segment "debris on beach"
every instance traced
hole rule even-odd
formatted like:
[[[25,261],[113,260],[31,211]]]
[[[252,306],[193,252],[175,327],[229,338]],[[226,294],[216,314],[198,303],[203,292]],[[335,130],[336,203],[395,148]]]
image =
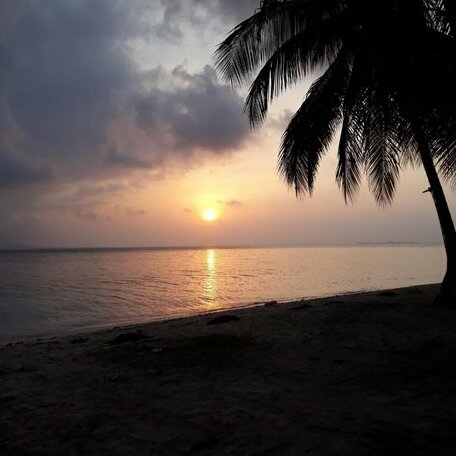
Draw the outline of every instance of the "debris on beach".
[[[84,343],[88,341],[88,337],[77,337],[70,340],[71,345],[72,344],[80,344]]]
[[[307,303],[304,303],[298,306],[293,307],[289,310],[300,310],[307,309],[313,307],[313,306]]]
[[[212,319],[207,322],[207,325],[221,324],[235,321],[239,321],[240,319],[238,316],[234,315],[222,315]]]
[[[399,293],[392,291],[383,291],[385,292],[378,293],[377,296],[382,297],[394,297],[399,295]]]
[[[114,345],[128,342],[132,342],[141,340],[149,338],[148,337],[148,336],[141,332],[133,332],[131,333],[127,333],[121,334],[117,336],[112,340],[109,342]]]

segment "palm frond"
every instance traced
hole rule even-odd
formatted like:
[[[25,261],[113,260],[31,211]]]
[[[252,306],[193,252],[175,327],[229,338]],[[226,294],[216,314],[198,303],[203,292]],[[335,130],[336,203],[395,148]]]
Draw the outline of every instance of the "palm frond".
[[[456,185],[456,87],[454,80],[456,73],[456,0],[389,0],[372,4],[356,0],[268,0],[251,17],[238,25],[219,46],[215,54],[217,72],[233,85],[249,82],[260,69],[250,88],[245,107],[252,125],[256,128],[264,120],[272,100],[318,66],[330,65],[325,73],[313,84],[300,108],[290,122],[282,138],[279,156],[278,172],[298,194],[311,194],[321,158],[326,151],[341,123],[336,179],[346,201],[353,199],[359,187],[362,164],[368,176],[369,185],[378,203],[384,205],[392,201],[402,164],[419,164],[419,155],[412,125],[413,119],[418,117],[429,143],[433,159],[441,175]]]
[[[314,27],[332,15],[338,14],[346,8],[346,2],[342,0],[282,0],[269,2],[260,8],[256,13],[233,29],[228,36],[218,47],[215,53],[215,65],[218,72],[221,77],[232,84],[241,84],[249,79],[259,66],[269,59],[276,50],[292,37],[298,34],[307,27]]]
[[[338,163],[336,173],[336,181],[343,194],[345,202],[353,201],[359,189],[361,178],[360,165],[362,154],[357,138],[352,126],[350,116],[346,115],[343,120],[338,150]]]
[[[442,0],[443,2],[444,15],[449,26],[449,34],[454,38],[456,38],[456,5],[454,1],[455,0]]]
[[[429,27],[443,34],[447,35],[451,35],[451,28],[447,11],[445,0],[423,0],[422,4],[424,12],[426,23]],[[452,2],[455,0],[449,0]]]
[[[445,123],[440,123],[437,127],[433,126],[432,131],[427,131],[427,136],[431,139],[430,146],[436,166],[441,176],[454,187],[456,187],[456,118],[448,115]]]
[[[221,77],[232,84],[240,84],[247,80],[256,69],[260,65],[279,47],[292,36],[301,31],[304,26],[304,16],[302,12],[302,1],[285,1],[283,2],[272,2],[260,8],[257,12],[234,28],[229,35],[218,47],[215,53],[215,66]]]
[[[397,128],[397,123],[398,119],[396,106],[389,100],[379,94],[374,92],[371,99],[372,101],[369,114],[369,120],[366,125],[364,160],[369,186],[378,204],[384,206],[391,203],[394,197],[396,186],[400,171],[400,161],[401,145],[398,141]]]
[[[293,186],[297,195],[301,194],[312,193],[315,178],[321,158],[329,146],[341,120],[344,96],[351,70],[351,55],[342,49],[335,60],[328,69],[311,87],[304,102],[292,119],[283,136],[279,156],[279,165],[278,170],[289,186]]]
[[[407,118],[398,116],[397,124],[395,130],[396,140],[398,144],[398,148],[401,152],[400,157],[400,164],[401,168],[405,168],[406,166],[410,166],[413,168],[421,166],[421,159],[418,150],[418,148],[412,128]]]
[[[336,172],[336,181],[343,194],[346,203],[353,200],[359,188],[361,179],[361,172],[360,167],[363,158],[362,147],[363,143],[365,112],[366,105],[365,100],[365,91],[363,85],[363,67],[355,57],[353,67],[344,100],[343,111],[343,120],[338,149],[338,164]]]
[[[342,32],[347,19],[342,14],[322,22],[315,27],[310,27],[291,38],[276,50],[263,66],[255,80],[251,86],[246,100],[245,109],[248,114],[252,126],[257,127],[263,122],[266,116],[269,104],[272,100],[283,92],[290,86],[297,83],[311,72],[318,66],[326,66],[332,62],[340,49]]]

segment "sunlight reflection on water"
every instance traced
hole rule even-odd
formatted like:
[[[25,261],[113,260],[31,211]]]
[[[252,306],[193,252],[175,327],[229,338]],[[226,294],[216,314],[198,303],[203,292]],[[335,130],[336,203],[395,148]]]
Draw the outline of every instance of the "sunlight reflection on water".
[[[211,249],[206,251],[206,276],[205,274],[203,289],[204,287],[204,294],[202,302],[207,304],[212,307],[217,305],[217,255],[215,250]]]

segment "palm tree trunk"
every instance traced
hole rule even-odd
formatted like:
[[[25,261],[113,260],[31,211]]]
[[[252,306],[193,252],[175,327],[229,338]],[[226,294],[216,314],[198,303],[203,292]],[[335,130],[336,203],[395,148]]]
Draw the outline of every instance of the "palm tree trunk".
[[[435,305],[456,306],[456,233],[455,228],[445,195],[433,161],[431,151],[426,137],[418,121],[414,126],[415,135],[422,163],[430,185],[430,189],[436,209],[440,224],[447,258],[447,270],[441,286],[439,294],[435,301]]]

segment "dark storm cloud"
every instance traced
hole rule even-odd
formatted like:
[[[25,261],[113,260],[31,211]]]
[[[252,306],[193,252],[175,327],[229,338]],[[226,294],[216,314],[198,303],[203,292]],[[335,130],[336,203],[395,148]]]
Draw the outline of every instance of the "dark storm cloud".
[[[218,84],[214,70],[207,65],[202,72],[194,75],[188,73],[181,65],[173,70],[172,77],[183,86],[169,91],[153,89],[146,94],[142,94],[136,101],[135,106],[136,119],[137,125],[154,138],[161,137],[164,142],[168,141],[168,147],[187,153],[191,149],[199,148],[209,150],[214,153],[223,153],[228,150],[238,148],[249,132],[248,124],[242,114],[243,102],[242,98],[236,95],[228,86]]]
[[[142,157],[133,155],[141,153],[136,151],[122,152],[114,148],[112,148],[106,155],[104,159],[106,164],[107,163],[114,166],[118,166],[122,168],[126,168],[137,169],[137,168],[148,169],[158,164],[151,157],[141,158]]]
[[[118,183],[109,183],[105,184],[101,184],[83,185],[78,188],[73,192],[72,197],[76,199],[95,197],[108,194],[113,195],[117,194],[128,189],[125,185]]]
[[[3,124],[8,123],[2,130],[2,143],[12,133],[12,126],[18,132],[16,141],[8,140],[9,148],[3,144],[1,167],[4,173],[9,173],[9,180],[28,182],[43,177],[51,177],[46,167],[53,164],[63,175],[83,173],[89,161],[96,161],[96,150],[106,139],[106,126],[115,113],[121,92],[130,85],[135,76],[132,63],[126,52],[125,40],[146,32],[146,25],[141,22],[141,14],[146,2],[135,0],[131,9],[125,2],[107,0],[51,1],[20,0],[0,2],[0,63],[2,70],[0,95]],[[16,159],[18,155],[13,148],[20,149],[21,160]],[[28,163],[31,159],[37,164],[33,168]]]
[[[0,151],[0,189],[3,187],[14,187],[25,183],[34,184],[46,181],[53,177],[53,173],[51,169],[43,165],[37,165],[32,163],[26,158],[17,156],[11,151]]]
[[[176,158],[184,157],[186,166],[191,166],[192,159],[201,160],[195,149],[204,149],[214,156],[229,152],[240,145],[249,132],[242,116],[242,100],[235,92],[217,82],[212,69],[207,67],[200,73],[190,74],[180,67],[171,75],[162,68],[141,72],[132,57],[132,41],[152,38],[152,20],[159,0],[7,0],[0,3],[0,187],[54,180],[67,181],[129,172],[133,169],[158,169],[168,166]],[[232,14],[236,7],[232,3],[191,0],[203,8],[215,8],[222,14]],[[165,18],[177,13],[179,6],[187,2],[163,2]],[[126,129],[129,124],[129,141],[112,138],[112,130]],[[177,83],[164,89],[158,83],[167,78]],[[235,2],[242,11],[245,2]],[[147,136],[139,141],[137,132]]]

